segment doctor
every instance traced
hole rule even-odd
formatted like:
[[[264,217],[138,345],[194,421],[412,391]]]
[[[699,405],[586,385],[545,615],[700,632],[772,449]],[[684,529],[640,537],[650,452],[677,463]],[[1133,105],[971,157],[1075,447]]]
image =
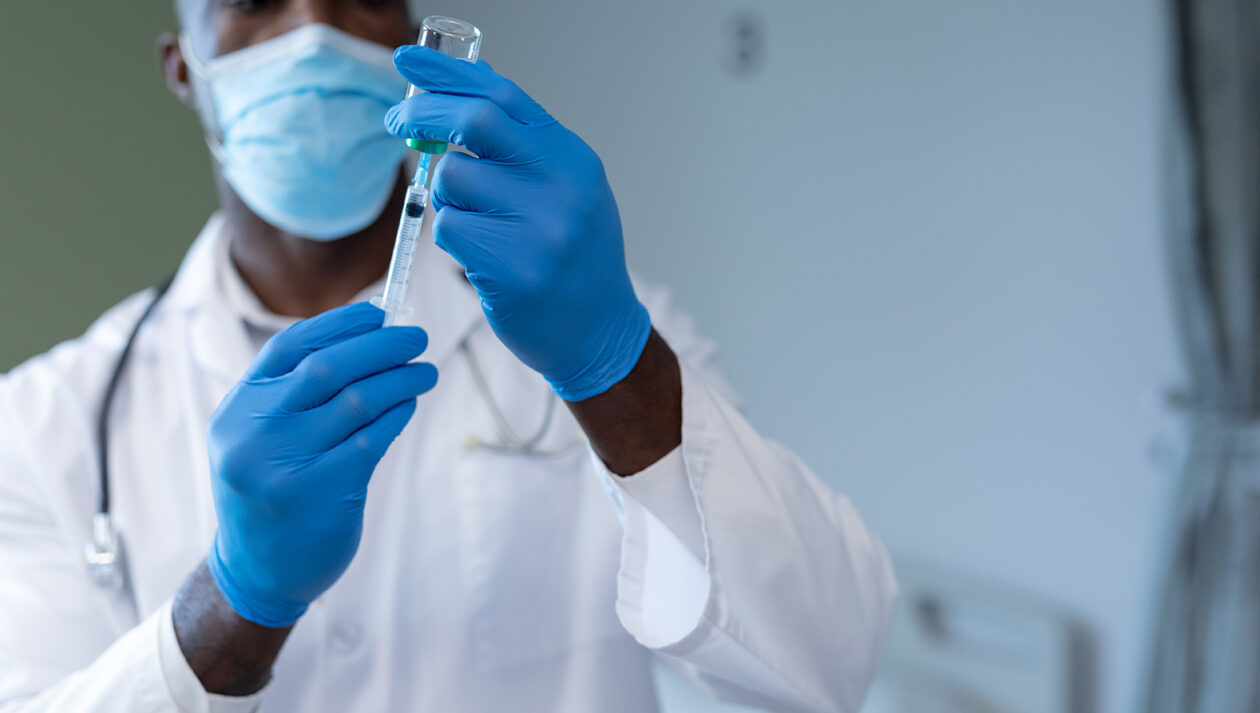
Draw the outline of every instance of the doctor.
[[[649,668],[655,657],[679,668],[721,697],[774,711],[855,712],[876,663],[896,590],[886,552],[855,511],[790,452],[758,435],[739,413],[706,343],[660,290],[630,284],[617,209],[597,155],[513,84],[483,63],[471,66],[407,44],[416,36],[403,0],[180,0],[182,35],[160,43],[165,76],[175,94],[198,110],[214,154],[221,207],[196,239],[168,290],[139,293],[109,311],[85,334],[0,378],[0,711],[450,711],[643,712],[657,709]],[[364,302],[380,291],[401,206],[404,152],[397,136],[445,139],[474,153],[448,155],[436,169],[431,239],[417,257],[411,326],[381,328],[382,313]],[[121,542],[116,579],[92,577],[82,555],[87,542],[97,564]],[[398,75],[430,92],[393,107],[405,86]]]

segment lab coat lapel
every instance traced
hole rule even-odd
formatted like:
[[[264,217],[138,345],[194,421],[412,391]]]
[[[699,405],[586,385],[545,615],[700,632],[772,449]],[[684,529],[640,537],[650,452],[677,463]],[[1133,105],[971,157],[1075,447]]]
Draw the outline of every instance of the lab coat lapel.
[[[217,212],[209,221],[188,252],[171,288],[171,306],[182,311],[189,326],[190,347],[198,367],[230,385],[238,380],[255,356],[253,347],[241,318],[233,312],[222,295],[215,252],[219,241],[226,239],[224,220]]]

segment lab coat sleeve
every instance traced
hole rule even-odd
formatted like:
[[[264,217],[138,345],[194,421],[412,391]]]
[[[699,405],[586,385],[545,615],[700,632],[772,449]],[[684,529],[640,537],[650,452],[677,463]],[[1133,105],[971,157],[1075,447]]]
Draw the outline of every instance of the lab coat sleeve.
[[[722,699],[781,712],[846,713],[857,711],[881,653],[897,590],[887,552],[847,500],[833,491],[791,452],[758,434],[734,406],[731,394],[714,365],[712,344],[696,337],[689,321],[645,299],[659,329],[680,357],[683,392],[683,437],[681,446],[644,471],[624,479],[611,473],[593,458],[621,512],[624,530],[616,609],[623,625],[634,637]]]
[[[88,713],[126,711],[153,713],[232,713],[257,708],[257,700],[225,699],[205,694],[185,661],[183,672],[173,665],[175,655],[184,661],[174,637],[169,604],[136,624],[134,613],[121,617],[120,598],[128,595],[94,586],[83,561],[83,541],[68,536],[58,509],[49,506],[47,496],[39,484],[39,465],[30,438],[18,427],[4,378],[0,375],[0,713]],[[186,674],[172,679],[172,672]]]

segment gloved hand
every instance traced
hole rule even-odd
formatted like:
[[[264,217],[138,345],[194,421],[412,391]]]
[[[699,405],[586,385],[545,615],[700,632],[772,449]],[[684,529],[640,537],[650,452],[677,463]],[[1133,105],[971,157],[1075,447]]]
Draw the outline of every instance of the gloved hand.
[[[360,540],[368,482],[377,464],[415,412],[417,396],[434,387],[438,373],[431,363],[408,364],[427,347],[427,336],[419,327],[382,327],[383,311],[363,302],[336,309],[296,324],[272,337],[211,418],[208,429],[212,490],[220,524],[207,561],[214,580],[231,607],[244,618],[264,626],[279,627],[295,623],[311,602],[339,578],[353,558]]]
[[[432,187],[432,202],[437,211],[434,226],[435,242],[463,266],[478,294],[487,319],[500,339],[522,362],[542,374],[561,397],[574,402],[598,395],[624,378],[635,367],[651,331],[650,317],[634,292],[626,269],[620,217],[600,159],[588,145],[560,124],[512,82],[495,73],[484,61],[472,64],[420,46],[404,46],[395,52],[395,66],[408,81],[426,91],[390,109],[385,120],[388,130],[398,137],[439,139],[465,147],[477,155],[447,154],[437,166]]]

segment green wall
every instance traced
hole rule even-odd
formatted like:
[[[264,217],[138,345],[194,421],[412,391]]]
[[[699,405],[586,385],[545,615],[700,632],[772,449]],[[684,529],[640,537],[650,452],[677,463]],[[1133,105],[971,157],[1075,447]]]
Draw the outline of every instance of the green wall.
[[[0,159],[0,305],[0,372],[64,340],[79,335],[104,310],[129,294],[157,282],[173,270],[215,204],[207,154],[195,116],[169,93],[160,74],[155,46],[158,34],[176,27],[168,2],[145,0],[141,2],[6,2],[0,31],[0,139],[4,144]]]

